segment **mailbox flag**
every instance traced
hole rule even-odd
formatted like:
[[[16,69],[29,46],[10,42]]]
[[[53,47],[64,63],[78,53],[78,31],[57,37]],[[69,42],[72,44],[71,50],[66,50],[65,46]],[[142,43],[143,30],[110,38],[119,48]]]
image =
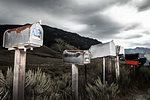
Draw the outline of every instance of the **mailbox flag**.
[[[129,65],[134,65],[138,66],[139,62],[140,61],[126,61],[126,64]]]

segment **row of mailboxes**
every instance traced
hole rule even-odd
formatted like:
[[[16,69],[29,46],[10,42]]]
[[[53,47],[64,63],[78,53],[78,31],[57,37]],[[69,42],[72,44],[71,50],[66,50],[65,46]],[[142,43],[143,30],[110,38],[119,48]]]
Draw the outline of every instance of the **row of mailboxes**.
[[[15,48],[30,47],[39,47],[43,45],[43,29],[41,25],[39,24],[41,23],[34,23],[36,24],[28,25],[27,25],[13,29],[9,29],[5,31],[3,38],[3,47],[10,49],[10,50]]]
[[[67,63],[76,64],[82,65],[85,64],[89,64],[90,62],[90,57],[91,59],[90,54],[91,53],[87,50],[65,50],[63,53],[63,61]]]
[[[101,44],[90,46],[92,47],[88,50],[65,50],[63,53],[63,61],[67,63],[76,64],[89,64],[90,62],[91,57],[92,59],[97,58],[109,56],[114,56],[122,54],[124,54],[124,50],[123,47],[119,46],[116,46],[113,41],[107,43]]]
[[[43,30],[42,26],[38,23],[34,23],[36,24],[28,25],[27,25],[13,29],[9,29],[5,31],[3,39],[3,47],[8,48],[10,50],[12,50],[16,48],[29,47],[39,47],[43,45]],[[94,45],[88,50],[65,50],[63,53],[63,61],[68,63],[79,64],[86,64],[90,63],[90,59],[92,58],[96,58],[110,56],[116,56],[117,54],[121,54],[125,51],[124,50],[121,46],[116,46],[113,41],[105,43]]]

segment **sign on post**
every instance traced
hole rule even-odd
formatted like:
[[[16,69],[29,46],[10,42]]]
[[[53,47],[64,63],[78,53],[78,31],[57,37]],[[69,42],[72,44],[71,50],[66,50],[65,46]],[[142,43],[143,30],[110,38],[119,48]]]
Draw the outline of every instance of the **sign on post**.
[[[63,53],[63,62],[67,63],[72,64],[72,100],[78,100],[78,66],[76,65],[82,65],[91,63],[90,62],[90,57],[91,59],[90,54],[91,53],[87,50],[65,50]]]
[[[15,50],[14,68],[13,85],[13,100],[24,100],[24,91],[25,75],[26,57],[26,49],[33,49],[35,47],[39,47],[43,45],[43,30],[41,25],[39,24],[41,23],[34,23],[36,24],[27,25],[20,27],[12,29],[9,29],[5,31],[3,38],[3,47],[8,48],[8,50]]]

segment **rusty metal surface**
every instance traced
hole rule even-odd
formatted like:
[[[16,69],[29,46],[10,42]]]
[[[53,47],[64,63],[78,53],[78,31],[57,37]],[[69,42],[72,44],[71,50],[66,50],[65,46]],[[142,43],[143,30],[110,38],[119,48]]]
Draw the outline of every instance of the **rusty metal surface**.
[[[20,27],[13,29],[9,29],[5,31],[3,38],[3,47],[8,48],[13,48],[21,46],[24,47],[22,46],[26,47],[25,46],[35,47],[39,47],[43,45],[43,30],[40,24],[39,23],[35,23],[35,24],[23,26],[24,27]]]
[[[90,52],[87,50],[65,50],[63,53],[63,61],[67,63],[76,64],[82,64],[80,65],[85,64],[91,63],[90,62]]]
[[[28,30],[31,26],[32,25],[28,25],[24,26],[18,28],[10,29],[9,28],[8,33],[17,32],[15,33],[20,33],[26,29],[28,28]]]

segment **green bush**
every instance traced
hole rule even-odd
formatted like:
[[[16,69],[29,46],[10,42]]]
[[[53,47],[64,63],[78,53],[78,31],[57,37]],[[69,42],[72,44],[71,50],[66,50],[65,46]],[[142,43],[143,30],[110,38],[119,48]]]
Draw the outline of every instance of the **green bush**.
[[[6,99],[10,100],[12,96],[12,87],[13,77],[12,68],[8,68],[7,72],[5,73],[7,73],[6,77],[4,76],[1,70],[0,71],[0,100],[6,100]]]
[[[149,83],[150,85],[150,69],[146,67],[143,67],[141,68],[135,72],[135,76],[133,80],[132,84],[134,84],[139,88],[149,88],[150,87]]]
[[[120,74],[119,81],[118,82],[121,93],[125,95],[125,94],[129,88],[130,86],[131,79],[130,78],[130,72],[126,69],[124,67],[120,67]]]
[[[71,77],[70,73],[64,74],[60,77],[55,77],[53,80],[48,73],[47,75],[46,73],[41,71],[41,69],[36,69],[38,70],[29,70],[26,72],[25,89],[25,100],[70,100],[71,96]],[[6,78],[0,69],[0,100],[11,100],[12,98],[12,93],[13,73],[12,69],[7,69]]]
[[[115,100],[116,98],[116,96],[119,92],[118,85],[114,83],[113,83],[109,85],[108,86],[107,81],[105,85],[103,85],[100,78],[98,77],[97,81],[96,79],[93,85],[89,84],[87,85],[86,90],[88,94],[88,99],[93,100]]]

